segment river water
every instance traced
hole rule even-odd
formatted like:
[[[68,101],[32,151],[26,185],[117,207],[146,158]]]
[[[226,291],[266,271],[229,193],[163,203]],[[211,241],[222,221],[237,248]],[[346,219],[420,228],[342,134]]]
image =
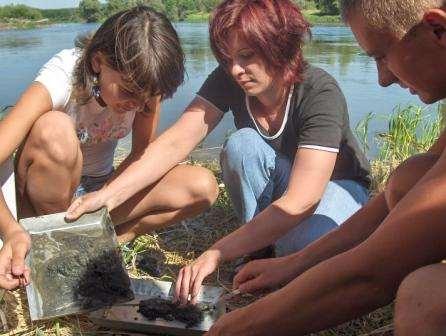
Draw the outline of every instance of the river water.
[[[395,106],[411,104],[423,105],[417,97],[395,85],[389,88],[381,88],[377,82],[377,75],[374,61],[366,56],[357,45],[351,32],[348,27],[318,26],[312,29],[313,40],[305,48],[305,55],[309,62],[324,69],[337,79],[346,97],[348,104],[352,128],[370,112],[385,116],[391,114]],[[97,24],[61,24],[39,29],[0,31],[0,53],[2,85],[0,87],[0,107],[14,104],[22,92],[34,78],[38,70],[49,58],[60,50],[73,47],[73,42],[76,36],[95,29]],[[186,56],[187,80],[172,98],[164,102],[161,117],[159,131],[164,130],[176,120],[193,97],[207,76],[215,68],[216,62],[209,47],[207,23],[179,23],[175,25],[181,39]],[[232,117],[229,112],[203,143],[204,147],[219,146],[234,127]],[[370,123],[371,136],[386,127],[386,118],[377,118]],[[126,139],[120,145],[128,148],[130,140]]]

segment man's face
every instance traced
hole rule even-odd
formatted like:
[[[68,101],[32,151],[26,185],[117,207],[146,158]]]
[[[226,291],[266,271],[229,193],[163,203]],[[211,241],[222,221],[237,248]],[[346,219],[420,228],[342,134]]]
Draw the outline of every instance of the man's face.
[[[409,89],[412,94],[417,94],[422,101],[429,104],[437,101],[446,97],[446,65],[443,61],[446,56],[446,48],[441,42],[438,35],[434,31],[434,27],[427,24],[421,23],[404,36],[400,37],[389,31],[375,29],[368,26],[363,16],[359,14],[351,14],[349,18],[349,24],[360,46],[369,56],[374,58],[377,65],[380,85],[385,87],[395,83],[404,88]]]

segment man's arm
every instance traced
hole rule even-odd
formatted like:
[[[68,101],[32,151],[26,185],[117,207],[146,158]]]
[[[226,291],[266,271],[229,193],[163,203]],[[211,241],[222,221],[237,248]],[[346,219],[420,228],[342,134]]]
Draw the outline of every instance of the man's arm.
[[[327,234],[311,244],[306,248],[291,255],[280,258],[264,260],[258,260],[248,263],[237,275],[234,279],[234,287],[239,289],[243,292],[252,292],[266,287],[273,288],[287,283],[295,278],[307,270],[321,262],[350,249],[360,244],[371,235],[382,222],[388,213],[384,193],[379,193],[337,229]]]
[[[388,211],[384,195],[384,193],[379,193],[337,229],[322,237],[306,248],[290,256],[289,262],[294,262],[299,268],[299,274],[323,261],[348,250],[358,245],[368,238],[379,226],[387,215]]]
[[[226,315],[211,331],[208,335],[270,335],[272,330],[279,335],[302,335],[331,327],[361,315],[387,303],[392,300],[403,278],[413,271],[422,266],[439,262],[446,256],[446,246],[444,239],[446,232],[445,218],[446,214],[446,155],[443,154],[437,162],[394,208],[375,232],[359,246],[321,263],[306,272],[282,289],[240,310]]]

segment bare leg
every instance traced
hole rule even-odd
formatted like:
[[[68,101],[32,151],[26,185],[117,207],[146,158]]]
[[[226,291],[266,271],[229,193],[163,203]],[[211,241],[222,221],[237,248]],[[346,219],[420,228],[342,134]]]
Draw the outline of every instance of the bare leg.
[[[79,142],[76,135],[72,121],[65,113],[51,111],[40,117],[33,126],[26,140],[18,153],[16,164],[17,176],[16,180],[18,192],[19,216],[24,217],[65,211],[71,202],[74,191],[79,183],[82,169],[82,156]]]
[[[409,275],[402,283],[398,291],[396,302],[395,323],[395,336],[417,335],[440,336],[446,335],[446,264],[436,264],[421,268]]]
[[[112,211],[111,215],[114,223],[118,225],[116,229],[119,241],[123,242],[132,240],[139,235],[147,233],[174,223],[186,218],[195,216],[209,208],[215,201],[218,195],[218,188],[216,180],[212,173],[208,170],[201,167],[186,165],[179,165],[167,173],[159,182],[137,194],[118,208]]]

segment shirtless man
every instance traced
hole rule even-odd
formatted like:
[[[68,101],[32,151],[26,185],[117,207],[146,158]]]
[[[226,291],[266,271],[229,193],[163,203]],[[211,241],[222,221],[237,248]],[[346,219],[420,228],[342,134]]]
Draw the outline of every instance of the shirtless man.
[[[427,153],[410,158],[399,166],[389,179],[385,191],[379,194],[337,229],[296,254],[287,257],[255,261],[245,266],[234,279],[234,286],[245,292],[286,284],[283,288],[248,306],[223,316],[209,332],[207,336],[252,335],[303,335],[325,329],[360,316],[389,303],[396,298],[395,336],[426,335],[446,335],[446,264],[440,263],[446,257],[446,135],[444,132]],[[424,103],[433,103],[446,97],[446,2],[439,0],[340,0],[344,20],[351,28],[358,42],[367,54],[375,59],[379,75],[379,84],[385,87],[395,83],[417,95]]]

